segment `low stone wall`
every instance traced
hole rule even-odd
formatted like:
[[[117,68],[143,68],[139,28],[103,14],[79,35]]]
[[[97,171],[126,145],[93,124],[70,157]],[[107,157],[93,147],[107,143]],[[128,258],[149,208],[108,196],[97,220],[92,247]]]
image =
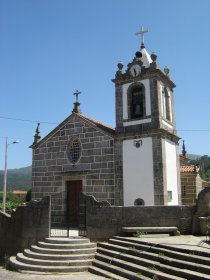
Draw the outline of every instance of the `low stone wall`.
[[[26,248],[30,248],[30,245],[34,244],[46,237],[49,237],[50,233],[50,219],[51,215],[50,210],[50,197],[45,197],[40,201],[32,201],[25,205],[19,206],[17,208],[11,215],[11,216],[0,211],[0,259],[2,259],[6,256],[10,256],[22,251]]]
[[[193,234],[198,235],[206,235],[208,230],[208,234],[210,234],[210,187],[206,187],[199,193],[196,205],[196,212],[193,219]]]
[[[135,206],[129,207],[113,206],[109,206],[99,202],[96,202],[93,197],[87,197],[86,204],[86,223],[87,235],[90,239],[95,240],[104,240],[110,238],[115,235],[118,235],[122,234],[122,227],[127,226],[143,226],[160,227],[173,226],[177,227],[182,234],[192,234],[192,224],[193,216],[196,210],[196,206]]]

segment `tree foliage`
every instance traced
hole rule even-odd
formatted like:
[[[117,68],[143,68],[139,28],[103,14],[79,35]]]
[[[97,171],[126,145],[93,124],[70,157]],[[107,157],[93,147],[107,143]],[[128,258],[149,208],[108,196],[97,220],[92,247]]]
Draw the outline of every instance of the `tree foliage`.
[[[16,195],[10,192],[7,192],[6,199],[6,213],[9,213],[9,215],[12,211],[14,209],[19,205],[25,202],[26,201],[25,196],[26,195]],[[2,209],[2,193],[0,193],[0,209]]]
[[[195,160],[190,160],[189,164],[198,164],[200,167],[200,172],[201,178],[207,181],[210,181],[210,157],[206,155],[205,155]]]

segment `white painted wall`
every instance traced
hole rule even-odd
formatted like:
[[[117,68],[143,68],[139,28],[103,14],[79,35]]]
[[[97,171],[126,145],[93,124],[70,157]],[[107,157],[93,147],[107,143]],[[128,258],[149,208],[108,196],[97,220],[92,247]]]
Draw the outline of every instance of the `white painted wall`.
[[[152,115],[151,114],[151,107],[150,90],[150,86],[149,79],[144,79],[146,80],[141,80],[140,83],[142,83],[144,85],[145,89],[145,93],[146,111],[146,116]],[[127,97],[127,93],[128,87],[133,83],[123,84],[123,119],[126,120],[128,119],[128,114]],[[135,124],[134,123],[133,121],[127,122],[123,124],[124,126],[133,125],[144,123],[145,121],[145,120],[137,120],[139,121],[135,121]],[[146,118],[146,122],[151,122],[151,119],[147,119]]]
[[[166,165],[166,179],[167,191],[172,191],[172,201],[167,203],[169,204],[167,205],[178,205],[178,189],[177,170],[177,163],[176,146],[174,142],[170,142],[172,141],[166,139],[165,141],[165,145]]]
[[[145,201],[145,205],[154,205],[154,196],[153,163],[152,140],[152,137],[142,138],[142,146],[136,149],[134,141],[137,141],[141,139],[125,140],[123,143],[123,170],[124,204],[126,206],[133,206],[136,199],[139,198],[143,199]]]

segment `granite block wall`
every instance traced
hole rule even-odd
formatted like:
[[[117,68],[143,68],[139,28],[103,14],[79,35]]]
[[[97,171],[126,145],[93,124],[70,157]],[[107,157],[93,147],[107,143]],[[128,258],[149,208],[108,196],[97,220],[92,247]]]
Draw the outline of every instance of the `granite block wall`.
[[[108,200],[110,204],[115,204],[115,178],[113,137],[110,133],[106,133],[102,130],[98,129],[92,124],[80,118],[77,114],[73,114],[69,120],[70,121],[65,122],[53,131],[36,146],[33,147],[32,183],[32,199],[40,199],[45,196],[57,194],[63,192],[62,203],[52,208],[55,215],[64,215],[66,208],[66,181],[82,180],[82,191],[90,195],[93,194],[99,201],[104,199]],[[69,160],[66,151],[69,142],[73,137],[79,139],[81,146],[81,155],[78,162],[72,164]]]
[[[132,227],[143,226],[159,227],[176,226],[180,230],[181,234],[192,234],[192,223],[196,208],[195,206],[135,206],[131,207],[115,206],[106,206],[98,205],[94,202],[92,197],[88,197],[86,204],[86,225],[87,235],[90,239],[95,240],[104,240],[110,238],[115,235],[122,235],[122,227],[128,226]]]
[[[0,259],[4,259],[4,256],[9,256],[14,255],[22,251],[26,248],[28,248],[32,245],[37,243],[45,238],[50,236],[50,221],[51,217],[50,210],[50,197],[45,197],[40,202],[32,201],[26,205],[18,206],[16,210],[11,215],[3,213],[4,212],[0,211]]]

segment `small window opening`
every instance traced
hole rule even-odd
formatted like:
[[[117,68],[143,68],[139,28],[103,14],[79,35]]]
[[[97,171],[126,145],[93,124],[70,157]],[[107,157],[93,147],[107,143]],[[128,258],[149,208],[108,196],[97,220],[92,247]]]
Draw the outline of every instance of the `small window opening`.
[[[81,145],[79,140],[75,138],[74,138],[70,140],[67,147],[67,155],[70,162],[74,164],[78,162],[80,158],[81,152]]]
[[[142,87],[138,87],[132,91],[131,98],[131,118],[140,118],[144,116],[145,114],[145,101],[143,89]]]

